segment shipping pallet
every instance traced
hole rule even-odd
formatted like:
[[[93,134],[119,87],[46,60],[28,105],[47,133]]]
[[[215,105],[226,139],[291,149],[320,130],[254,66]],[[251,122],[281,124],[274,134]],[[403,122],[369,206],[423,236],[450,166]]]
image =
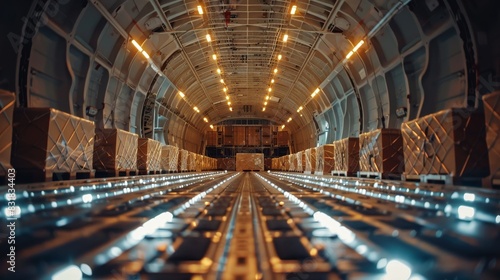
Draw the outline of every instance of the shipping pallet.
[[[401,180],[401,176],[400,174],[396,174],[379,172],[359,171],[357,173],[357,177],[360,178],[364,178],[381,179]]]
[[[354,172],[352,172],[336,170],[334,171],[332,171],[331,174],[333,176],[352,177],[356,177],[358,175]]]
[[[421,182],[421,176],[419,175],[412,175],[403,174],[401,175],[401,179],[402,181],[413,182]]]
[[[95,178],[95,170],[84,170],[68,172],[59,172],[52,170],[26,169],[16,169],[16,182],[21,183],[47,182],[56,181],[70,180],[87,179],[91,179]]]
[[[137,170],[97,170],[96,173],[95,177],[98,178],[117,177],[127,177],[139,175]]]
[[[138,170],[138,175],[150,175],[161,174],[161,171],[153,170]]]
[[[423,183],[435,184],[452,185],[474,186],[481,187],[482,185],[482,178],[472,178],[460,177],[447,174],[426,174],[424,175],[420,175],[420,181]]]
[[[163,170],[162,169],[161,174],[169,174],[176,173],[179,171],[175,170],[176,171],[168,170]]]

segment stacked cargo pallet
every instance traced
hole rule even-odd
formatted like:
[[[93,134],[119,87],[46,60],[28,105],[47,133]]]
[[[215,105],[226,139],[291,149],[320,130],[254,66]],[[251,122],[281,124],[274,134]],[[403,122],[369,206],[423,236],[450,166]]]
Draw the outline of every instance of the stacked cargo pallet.
[[[12,167],[11,162],[10,164],[11,159],[12,139],[12,130],[13,116],[15,104],[15,95],[12,93],[0,90],[0,185],[6,182],[9,172]]]
[[[329,174],[333,171],[334,167],[334,151],[335,147],[331,144],[327,144],[322,146],[316,147],[316,166],[315,173],[313,174],[320,175],[325,175]]]
[[[162,148],[160,142],[147,138],[138,138],[137,163],[137,167],[141,175],[153,174],[157,174],[161,173],[161,158]]]
[[[315,170],[316,164],[316,150],[315,148],[311,148],[304,151],[305,159],[305,166],[304,173],[309,174],[313,174]]]
[[[162,146],[161,161],[161,165],[162,173],[170,173],[177,172],[179,169],[179,150],[176,146],[166,145]]]
[[[12,164],[16,170],[18,181],[33,182],[93,177],[94,131],[94,123],[51,108],[20,108],[15,110],[12,143]]]
[[[378,129],[373,131],[361,134],[359,140],[360,157],[359,161],[360,165],[359,177],[378,178],[386,178],[399,179],[404,170],[404,164],[403,143],[401,133],[401,131],[397,129]]]
[[[118,129],[96,129],[95,134],[94,157],[93,163],[96,170],[96,176],[101,177],[132,176],[137,174],[137,161],[138,139],[138,135],[130,132]]]
[[[429,182],[439,182],[449,184],[481,184],[481,180],[489,174],[488,152],[485,139],[484,115],[465,109],[451,109],[445,110],[403,123],[402,132],[404,145],[405,173],[405,178]]]
[[[334,150],[334,165],[331,174],[338,176],[355,176],[359,168],[359,138],[349,137],[351,138],[346,138],[333,142]]]
[[[487,186],[500,189],[500,91],[497,91],[490,94],[483,96],[485,115],[486,138],[489,160],[490,170],[490,174],[485,183]]]

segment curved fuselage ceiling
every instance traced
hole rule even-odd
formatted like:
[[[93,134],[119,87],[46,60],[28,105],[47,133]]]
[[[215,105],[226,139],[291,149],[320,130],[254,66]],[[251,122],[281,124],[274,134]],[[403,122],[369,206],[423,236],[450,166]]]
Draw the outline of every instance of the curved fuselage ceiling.
[[[323,143],[383,127],[399,128],[402,122],[450,107],[481,107],[479,96],[499,87],[499,1],[429,0],[424,1],[394,0],[281,1],[259,0],[194,1],[128,0],[38,0],[31,3],[27,1],[3,1],[9,8],[2,8],[2,59],[0,86],[16,92],[19,106],[38,107],[51,107],[95,121],[98,126],[124,129],[193,151],[200,151],[204,132],[212,124],[235,118],[267,119],[291,132],[295,150],[300,150]]]

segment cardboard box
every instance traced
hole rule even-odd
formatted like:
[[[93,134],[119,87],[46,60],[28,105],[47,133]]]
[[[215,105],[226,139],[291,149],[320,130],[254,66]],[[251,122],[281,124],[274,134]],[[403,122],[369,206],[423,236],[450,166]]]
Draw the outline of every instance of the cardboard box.
[[[466,109],[448,109],[411,121],[402,124],[402,130],[405,164],[405,174],[409,175],[430,174],[451,175],[455,177],[478,178],[487,176],[489,172],[488,155],[486,144],[484,126],[484,115],[471,112]]]
[[[94,159],[93,163],[96,170],[111,171],[116,171],[137,170],[138,135],[130,132],[119,129],[96,129],[95,132]]]
[[[315,170],[316,164],[316,150],[315,148],[312,148],[305,150],[305,167],[304,172],[311,174],[313,174]]]
[[[234,158],[218,158],[217,161],[218,169],[220,170],[235,171],[236,169],[236,159]]]
[[[264,169],[264,154],[262,153],[237,153],[236,156],[236,171],[263,171]]]
[[[351,176],[359,170],[359,138],[349,137],[351,138],[346,138],[333,142],[334,147],[334,164],[333,171],[339,171],[346,172]]]
[[[296,171],[300,172],[304,172],[305,160],[303,151],[300,151],[296,153],[296,163],[297,163],[296,167]]]
[[[6,91],[0,90],[0,177],[8,176],[8,169],[12,168],[11,162],[12,138],[13,116],[14,112],[15,102],[16,99],[14,94]],[[0,179],[0,186],[2,183]]]
[[[161,155],[161,168],[163,171],[172,172],[176,172],[180,169],[178,169],[179,155],[179,150],[176,146],[166,145],[161,147],[162,150]]]
[[[139,170],[150,171],[161,171],[161,158],[162,148],[160,142],[147,138],[138,138],[137,162],[137,167]]]
[[[334,145],[330,144],[325,145],[314,148],[316,149],[316,166],[315,173],[313,174],[321,175],[325,175],[330,174],[333,169],[334,171],[334,153],[335,149]]]
[[[490,176],[489,185],[491,186],[495,185],[497,189],[500,188],[500,91],[497,91],[490,94],[483,96],[484,109],[485,113],[486,139],[489,160],[490,170]]]
[[[188,159],[189,153],[187,150],[179,149],[178,164],[178,171],[180,172],[184,172],[188,171]]]
[[[12,165],[16,168],[16,172],[23,169],[40,171],[47,176],[41,180],[52,180],[52,172],[60,172],[69,173],[87,171],[91,172],[93,168],[94,146],[94,122],[79,118],[52,108],[19,108],[14,110],[14,120],[12,144]],[[137,142],[133,150],[137,151]]]
[[[366,133],[360,134],[359,139],[360,150],[359,153],[360,171],[376,172],[384,174],[394,174],[399,175],[404,172],[404,162],[403,143],[400,129],[378,129]]]

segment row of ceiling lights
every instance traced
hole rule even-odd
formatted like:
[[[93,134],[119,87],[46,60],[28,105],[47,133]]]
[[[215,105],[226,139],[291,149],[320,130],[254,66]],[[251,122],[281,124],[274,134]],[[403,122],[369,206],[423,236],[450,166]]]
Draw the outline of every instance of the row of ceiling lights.
[[[264,106],[262,111],[265,111],[267,103],[270,98],[270,96],[269,95],[271,92],[272,90],[271,85],[273,85],[275,81],[273,77],[270,82],[270,86],[268,90],[269,92],[268,96],[267,94],[266,97],[266,101],[264,102]],[[297,7],[296,5],[292,5],[290,12],[291,15],[295,15],[296,11],[297,11]],[[284,34],[283,37],[283,43],[286,43],[288,40],[289,35],[288,34]],[[282,55],[280,53],[277,57],[278,64],[281,59],[282,59]],[[278,71],[278,70],[277,66],[273,71],[274,75],[277,75]],[[287,121],[288,122],[290,122],[292,120],[291,116]],[[284,124],[280,127],[283,129],[285,128],[285,124]]]

